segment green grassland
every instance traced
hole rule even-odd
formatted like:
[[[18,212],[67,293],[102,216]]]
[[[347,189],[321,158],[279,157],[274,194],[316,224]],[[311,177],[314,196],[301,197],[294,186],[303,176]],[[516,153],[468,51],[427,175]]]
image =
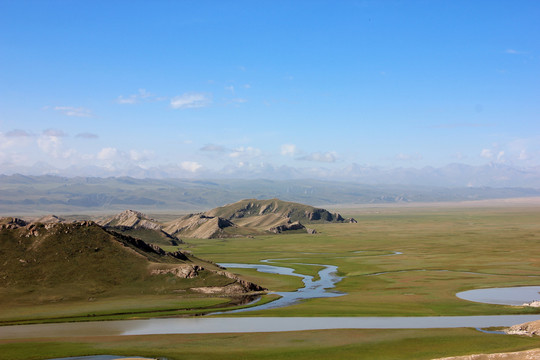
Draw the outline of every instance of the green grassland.
[[[276,360],[377,359],[389,359],[418,360],[477,353],[489,353],[517,351],[540,347],[540,342],[537,338],[498,335],[481,333],[473,329],[431,329],[427,330],[339,330],[238,334],[126,336],[75,338],[12,340],[0,340],[0,358],[4,360],[26,360],[85,355],[110,354],[129,356],[164,357],[170,360],[216,360],[261,359]]]
[[[286,308],[238,313],[233,316],[414,316],[515,314],[538,313],[539,309],[472,303],[455,297],[456,292],[472,289],[507,286],[540,285],[540,207],[432,207],[374,207],[345,211],[344,216],[357,218],[358,224],[314,224],[317,234],[286,234],[224,239],[183,239],[186,243],[182,247],[199,257],[217,262],[257,263],[264,259],[275,259],[276,264],[295,268],[299,273],[315,275],[321,267],[301,264],[329,264],[338,266],[342,280],[335,289],[347,294],[340,297],[309,300]],[[436,329],[432,330],[340,330],[261,334],[232,334],[135,336],[100,338],[33,339],[0,341],[0,359],[34,359],[91,354],[118,354],[154,357],[164,356],[170,359],[426,359],[464,354],[515,351],[540,347],[540,339],[481,333],[472,329]],[[247,279],[272,290],[289,291],[301,285],[300,278],[259,273],[249,269],[229,269]],[[143,298],[138,309],[167,308],[172,296],[164,294],[155,304],[151,297]],[[94,311],[121,310],[121,302],[116,298]],[[201,306],[220,306],[220,299],[208,299]],[[134,295],[128,303],[132,311],[138,307]]]
[[[350,215],[358,219],[358,224],[313,224],[319,234],[285,234],[278,236],[216,240],[187,240],[192,251],[199,256],[218,262],[258,263],[261,259],[276,259],[276,263],[295,268],[300,273],[315,275],[319,267],[296,263],[337,265],[343,279],[335,289],[348,294],[343,297],[316,299],[285,308],[250,312],[245,316],[410,316],[507,314],[539,312],[535,309],[473,303],[455,297],[456,292],[478,288],[535,285],[540,285],[540,208],[508,208],[476,208],[458,209],[424,208],[378,209]],[[276,278],[289,278],[285,276],[270,277],[242,269],[231,269],[236,273],[248,275],[251,280],[271,289],[281,290],[291,279],[282,279],[283,285],[276,284]]]

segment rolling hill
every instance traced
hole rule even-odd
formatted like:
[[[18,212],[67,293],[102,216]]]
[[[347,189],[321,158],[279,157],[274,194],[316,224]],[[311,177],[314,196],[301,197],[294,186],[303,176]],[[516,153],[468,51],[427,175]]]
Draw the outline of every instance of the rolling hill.
[[[218,288],[223,295],[238,294],[263,290],[254,284],[243,281],[214,264],[203,260],[181,251],[167,252],[154,245],[150,245],[139,239],[113,232],[91,221],[81,221],[70,223],[29,223],[17,218],[0,218],[0,304],[7,305],[35,304],[103,298],[118,296],[137,296],[145,294],[176,294],[180,291],[186,294],[197,294],[196,289],[207,287]]]
[[[164,227],[164,231],[172,235],[193,238],[218,238],[240,236],[250,236],[268,233],[281,233],[287,231],[296,231],[311,232],[303,224],[327,222],[357,222],[353,219],[345,219],[337,213],[331,213],[326,210],[306,205],[274,199],[264,200],[246,199],[202,213],[188,215],[169,223]]]

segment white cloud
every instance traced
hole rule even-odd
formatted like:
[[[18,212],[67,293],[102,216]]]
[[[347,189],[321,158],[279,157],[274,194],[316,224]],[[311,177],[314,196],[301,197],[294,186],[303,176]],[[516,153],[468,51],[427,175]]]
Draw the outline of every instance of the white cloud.
[[[141,151],[134,150],[130,150],[129,155],[130,160],[134,161],[135,162],[145,162],[153,158],[154,154],[152,151],[145,150]]]
[[[530,160],[531,158],[527,151],[523,149],[524,150],[521,150],[519,155],[518,158],[520,160]]]
[[[117,98],[116,101],[119,104],[134,104],[144,100],[148,100],[152,99],[159,100],[163,100],[163,98],[158,98],[154,95],[148,92],[144,89],[139,89],[138,94],[134,94],[130,95],[127,97],[122,96],[122,95]]]
[[[184,170],[191,172],[197,172],[201,167],[202,169],[202,165],[197,162],[191,161],[185,161],[180,164],[180,167]]]
[[[78,117],[90,117],[93,115],[92,114],[91,110],[81,107],[59,106],[55,106],[54,109],[55,110],[60,112],[67,116]]]
[[[203,93],[185,93],[185,94],[172,98],[170,102],[170,106],[174,109],[194,108],[198,108],[205,107],[209,105],[211,101],[207,95]]]
[[[42,134],[37,140],[37,144],[40,149],[49,156],[58,159],[66,159],[75,157],[77,155],[77,151],[73,149],[69,149],[65,150],[63,148],[62,138],[68,135],[63,132],[64,131],[53,129],[46,129]]]
[[[315,152],[302,157],[298,158],[298,160],[311,161],[319,162],[332,163],[336,162],[337,158],[337,153],[332,151],[333,152],[324,152],[326,153]]]
[[[295,144],[284,144],[282,145],[281,146],[281,155],[288,156],[292,156],[296,155],[298,151]]]
[[[97,156],[97,158],[101,160],[112,160],[116,158],[119,154],[119,153],[118,149],[112,147],[108,147],[101,149]]]
[[[116,100],[117,103],[120,104],[134,104],[138,101],[137,100],[135,97],[131,97],[134,95],[131,96],[127,98],[122,97],[124,96],[119,96]]]
[[[493,158],[494,154],[493,154],[492,150],[488,149],[482,149],[481,153],[480,154],[481,157],[489,159]]]
[[[260,156],[263,152],[261,150],[250,146],[246,147],[241,146],[241,147],[234,149],[229,155],[230,157],[235,158],[241,158],[239,157],[246,158],[252,158]]]
[[[14,130],[4,133],[0,133],[0,149],[4,149],[20,147],[24,147],[31,142],[30,134],[22,130]]]
[[[229,85],[231,86],[225,86],[225,90],[229,91],[233,93],[235,92],[235,89],[233,85]]]

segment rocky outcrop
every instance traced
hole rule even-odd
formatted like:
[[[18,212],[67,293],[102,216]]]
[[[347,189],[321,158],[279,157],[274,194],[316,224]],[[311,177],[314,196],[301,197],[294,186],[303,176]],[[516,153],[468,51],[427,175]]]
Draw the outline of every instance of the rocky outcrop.
[[[182,278],[194,278],[198,276],[200,271],[205,269],[197,265],[186,264],[182,264],[177,266],[169,268],[161,269],[155,269],[151,270],[151,275],[160,275],[171,274],[177,277]]]
[[[540,300],[536,300],[526,303],[525,303],[521,306],[532,307],[536,308],[540,307]]]
[[[345,220],[340,214],[336,213],[331,213],[324,209],[315,208],[311,211],[306,211],[305,214],[308,220],[311,221],[316,221],[339,222],[344,222]]]
[[[511,327],[504,330],[505,333],[510,334],[516,335],[539,336],[540,334],[540,321],[531,321],[533,322],[529,322],[512,326]]]
[[[26,226],[27,222],[19,218],[13,217],[2,217],[4,218],[0,218],[0,229],[15,229]]]
[[[290,222],[287,224],[285,224],[270,228],[269,231],[278,234],[284,232],[284,231],[299,230],[305,229],[305,226],[303,225],[299,222]]]
[[[534,349],[530,350],[515,352],[499,353],[487,354],[478,354],[461,356],[440,358],[432,360],[531,360],[540,359],[540,349]]]
[[[148,253],[155,254],[161,256],[169,256],[181,260],[189,260],[185,253],[181,251],[171,252],[167,252],[160,247],[156,245],[147,243],[140,239],[129,236],[124,235],[108,229],[104,228],[104,230],[113,235],[122,242],[124,246],[132,246],[141,251]]]
[[[140,212],[132,210],[126,210],[121,213],[111,217],[98,221],[98,224],[105,227],[122,227],[136,229],[162,230],[162,225],[156,221],[148,217],[144,214]]]
[[[59,217],[55,215],[51,214],[52,215],[47,215],[39,218],[33,221],[33,222],[47,224],[54,223],[58,223],[65,222],[65,219]]]
[[[261,291],[266,291],[267,289],[260,286],[251,282],[241,279],[237,276],[227,271],[216,271],[216,274],[220,275],[225,276],[239,283],[244,289],[245,290],[251,292],[256,291],[254,292]]]
[[[223,230],[229,227],[235,227],[235,224],[229,220],[218,217],[208,216],[200,213],[198,214],[191,214],[183,217],[171,223],[162,230],[173,236],[179,236],[191,238],[203,238],[207,239],[214,238],[219,238],[224,236],[224,232]]]

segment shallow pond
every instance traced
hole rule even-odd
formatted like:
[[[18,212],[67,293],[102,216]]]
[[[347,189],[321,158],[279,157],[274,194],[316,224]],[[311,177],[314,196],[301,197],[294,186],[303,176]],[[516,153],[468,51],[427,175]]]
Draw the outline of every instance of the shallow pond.
[[[456,296],[462,299],[475,302],[494,304],[519,306],[532,301],[540,299],[540,286],[524,286],[522,287],[492,288],[484,289],[478,289],[457,293]]]

